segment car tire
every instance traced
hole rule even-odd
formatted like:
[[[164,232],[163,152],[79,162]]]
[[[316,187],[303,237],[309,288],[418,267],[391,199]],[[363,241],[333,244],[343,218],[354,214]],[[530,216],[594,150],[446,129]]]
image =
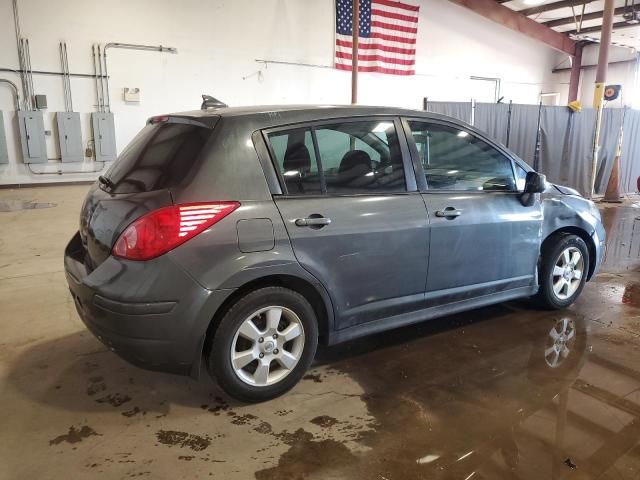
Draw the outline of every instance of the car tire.
[[[314,358],[318,341],[317,319],[314,310],[308,301],[300,294],[287,288],[272,286],[252,291],[235,302],[222,318],[215,334],[207,361],[208,370],[215,376],[223,390],[236,399],[247,402],[262,402],[276,397],[291,389],[306,372]]]
[[[543,247],[540,264],[540,289],[535,299],[540,306],[549,309],[562,309],[568,307],[578,298],[585,284],[589,271],[589,251],[584,241],[579,237],[572,234],[561,233],[554,235],[546,241]]]

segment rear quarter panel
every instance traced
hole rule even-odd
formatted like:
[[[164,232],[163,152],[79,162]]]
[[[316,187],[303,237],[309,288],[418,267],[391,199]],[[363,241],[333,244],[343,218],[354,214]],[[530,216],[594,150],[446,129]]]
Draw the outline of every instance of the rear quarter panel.
[[[206,154],[193,173],[187,180],[177,187],[171,189],[175,202],[180,203],[219,200],[255,201],[271,199],[271,194],[251,137],[253,130],[242,117],[223,117],[216,126],[206,146]]]

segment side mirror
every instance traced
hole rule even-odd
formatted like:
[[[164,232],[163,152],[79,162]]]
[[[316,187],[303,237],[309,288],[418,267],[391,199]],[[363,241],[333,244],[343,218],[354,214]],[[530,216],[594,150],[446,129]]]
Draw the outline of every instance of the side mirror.
[[[530,194],[541,193],[545,191],[547,187],[546,176],[537,172],[529,171],[526,176],[524,191],[525,194]]]
[[[531,171],[527,173],[524,190],[520,196],[520,200],[523,206],[530,207],[534,205],[535,201],[535,194],[545,192],[547,185],[546,176],[537,172]]]

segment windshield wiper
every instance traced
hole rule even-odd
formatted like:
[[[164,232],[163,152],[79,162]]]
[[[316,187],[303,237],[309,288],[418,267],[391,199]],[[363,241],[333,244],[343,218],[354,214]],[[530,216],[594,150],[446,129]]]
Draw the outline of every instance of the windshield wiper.
[[[100,183],[100,184],[111,190],[115,188],[115,185],[113,181],[108,178],[101,175],[97,178]]]

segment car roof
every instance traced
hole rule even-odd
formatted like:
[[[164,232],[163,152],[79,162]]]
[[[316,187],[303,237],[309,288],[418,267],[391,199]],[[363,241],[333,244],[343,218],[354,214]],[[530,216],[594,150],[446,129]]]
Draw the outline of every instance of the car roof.
[[[383,106],[341,105],[315,105],[301,104],[299,105],[271,105],[228,107],[189,111],[177,113],[175,115],[198,118],[215,116],[219,117],[266,116],[276,116],[284,122],[309,121],[331,118],[365,116],[375,115],[380,116],[418,116],[428,118],[438,118],[461,123],[465,123],[450,117],[420,110]]]

